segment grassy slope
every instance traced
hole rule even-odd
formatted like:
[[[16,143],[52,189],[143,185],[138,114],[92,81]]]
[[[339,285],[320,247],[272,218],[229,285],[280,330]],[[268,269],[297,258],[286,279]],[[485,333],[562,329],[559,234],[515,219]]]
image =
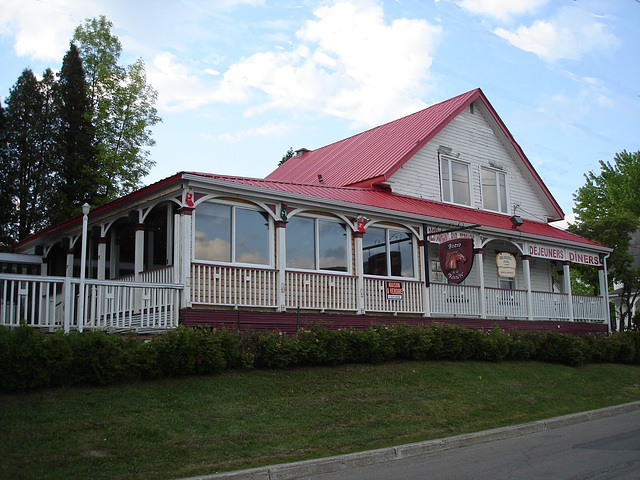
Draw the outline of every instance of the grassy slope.
[[[592,365],[576,368],[541,363],[423,362],[395,362],[376,366],[363,365],[288,370],[233,372],[218,376],[97,388],[61,389],[28,394],[3,396],[0,412],[0,478],[28,479],[171,479],[357,451],[443,437],[640,400],[640,366]]]

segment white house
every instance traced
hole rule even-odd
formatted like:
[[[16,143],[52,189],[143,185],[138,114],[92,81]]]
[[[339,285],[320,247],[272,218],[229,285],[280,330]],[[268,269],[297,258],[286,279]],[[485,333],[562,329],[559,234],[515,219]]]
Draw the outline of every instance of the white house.
[[[76,328],[170,328],[181,322],[190,325],[219,325],[292,330],[301,322],[322,320],[337,326],[365,326],[373,322],[451,322],[484,329],[496,324],[508,328],[604,333],[610,328],[605,261],[611,249],[549,225],[565,215],[481,90],[476,89],[395,121],[315,150],[302,149],[263,180],[184,171],[89,212],[86,218],[84,243],[82,216],[30,237],[16,246],[16,252],[44,258],[43,277],[29,277],[30,285],[21,289],[18,277],[4,275],[0,323],[15,324],[23,317],[34,326]],[[588,264],[600,272],[600,296],[571,295],[570,266],[574,263]],[[46,285],[41,278],[57,279]],[[88,251],[83,261],[81,245]]]

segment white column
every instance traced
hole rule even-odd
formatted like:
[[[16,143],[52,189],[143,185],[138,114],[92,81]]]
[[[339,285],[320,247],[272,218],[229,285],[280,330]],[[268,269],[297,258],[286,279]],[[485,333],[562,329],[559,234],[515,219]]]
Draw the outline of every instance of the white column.
[[[137,283],[141,278],[140,274],[144,269],[144,242],[145,236],[144,225],[143,223],[139,223],[135,225],[135,238],[134,261],[134,278]]]
[[[365,314],[364,303],[364,290],[363,267],[363,232],[357,231],[353,233],[355,246],[355,263],[356,285],[356,306],[358,314]]]
[[[286,281],[286,221],[280,220],[275,220],[276,234],[276,247],[277,277],[277,297],[278,311],[282,312],[286,311],[285,297]]]
[[[65,276],[69,277],[73,277],[74,257],[74,249],[72,246],[67,250],[66,261],[66,265]]]
[[[527,316],[528,320],[533,320],[533,304],[532,285],[531,281],[530,260],[530,255],[522,255],[523,263],[523,269],[525,280],[527,292]]]
[[[106,277],[106,241],[107,241],[105,237],[101,235],[98,241],[98,263],[97,278],[103,281]]]
[[[183,304],[187,308],[191,306],[191,271],[190,273],[192,254],[192,236],[193,208],[187,207],[183,207],[180,212],[182,217],[182,231],[180,237],[180,243],[182,248],[181,253],[181,275],[184,288],[184,300]]]
[[[182,221],[182,215],[178,214],[175,214],[173,220],[173,253],[172,258],[173,262],[173,283],[182,283],[181,268],[182,263],[181,252],[181,243]]]
[[[563,289],[567,296],[568,307],[569,321],[574,321],[573,307],[571,287],[570,270],[570,262],[565,261],[563,264],[563,283],[564,281]]]
[[[603,312],[604,317],[603,320],[607,326],[608,334],[611,334],[611,328],[610,309],[608,293],[608,282],[606,272],[606,257],[602,258],[603,265],[598,267],[598,271],[600,294],[603,300],[604,305]]]
[[[421,251],[420,257],[422,260],[421,270],[424,276],[422,284],[423,308],[423,317],[427,317],[431,316],[430,305],[430,288],[427,286],[429,282],[430,269],[428,253],[429,243],[428,241],[420,241]]]
[[[479,278],[480,282],[479,295],[479,301],[480,317],[483,319],[487,319],[486,308],[485,279],[484,272],[484,263],[483,248],[477,248],[474,250],[475,256],[475,262],[478,267]]]

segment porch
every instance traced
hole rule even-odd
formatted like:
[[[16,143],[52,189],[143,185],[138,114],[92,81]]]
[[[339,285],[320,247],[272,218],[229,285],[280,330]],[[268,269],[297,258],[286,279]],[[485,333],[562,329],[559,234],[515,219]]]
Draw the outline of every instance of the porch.
[[[606,306],[604,297],[518,290],[508,290],[475,286],[433,283],[428,288],[422,281],[364,277],[345,274],[288,271],[282,272],[275,269],[250,268],[192,263],[189,281],[184,284],[173,283],[174,267],[169,266],[140,273],[136,282],[132,275],[114,280],[103,280],[16,274],[0,274],[0,325],[17,326],[22,323],[51,330],[93,329],[150,331],[174,328],[178,325],[181,311],[184,319],[201,319],[195,323],[213,324],[215,319],[203,320],[205,311],[253,311],[287,313],[350,315],[361,318],[364,323],[371,317],[488,320],[583,323],[606,326]]]
[[[278,288],[278,270],[209,265],[193,263],[191,269],[190,307],[231,307],[236,309],[245,307],[286,311],[296,310],[341,313],[408,315],[520,320],[538,321],[542,320],[599,323],[606,323],[606,310],[605,299],[601,296],[583,296],[561,293],[527,291],[438,283],[431,283],[428,288],[420,281],[365,277],[360,280],[356,275],[285,271],[282,288]],[[400,284],[401,293],[389,294],[389,283]],[[360,303],[357,295],[359,290],[362,298]],[[362,281],[362,288],[357,284]]]

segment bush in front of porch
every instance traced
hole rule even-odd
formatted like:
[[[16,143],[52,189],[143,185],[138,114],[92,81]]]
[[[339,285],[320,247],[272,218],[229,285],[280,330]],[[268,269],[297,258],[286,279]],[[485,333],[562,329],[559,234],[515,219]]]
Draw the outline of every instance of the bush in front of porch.
[[[496,327],[489,332],[436,323],[425,326],[411,326],[399,323],[391,326],[379,325],[364,329],[331,329],[329,325],[319,324],[308,326],[293,335],[273,332],[233,332],[227,329],[210,329],[181,327],[151,338],[111,334],[99,331],[48,334],[24,325],[14,329],[0,327],[0,391],[11,392],[70,385],[106,385],[121,382],[180,376],[216,374],[228,369],[261,368],[289,368],[301,366],[355,364],[375,364],[396,359],[417,361],[474,360],[499,362],[503,360],[540,361],[575,366],[591,362],[640,364],[640,331],[627,331],[601,338],[590,336],[580,337],[552,332],[505,332]]]

